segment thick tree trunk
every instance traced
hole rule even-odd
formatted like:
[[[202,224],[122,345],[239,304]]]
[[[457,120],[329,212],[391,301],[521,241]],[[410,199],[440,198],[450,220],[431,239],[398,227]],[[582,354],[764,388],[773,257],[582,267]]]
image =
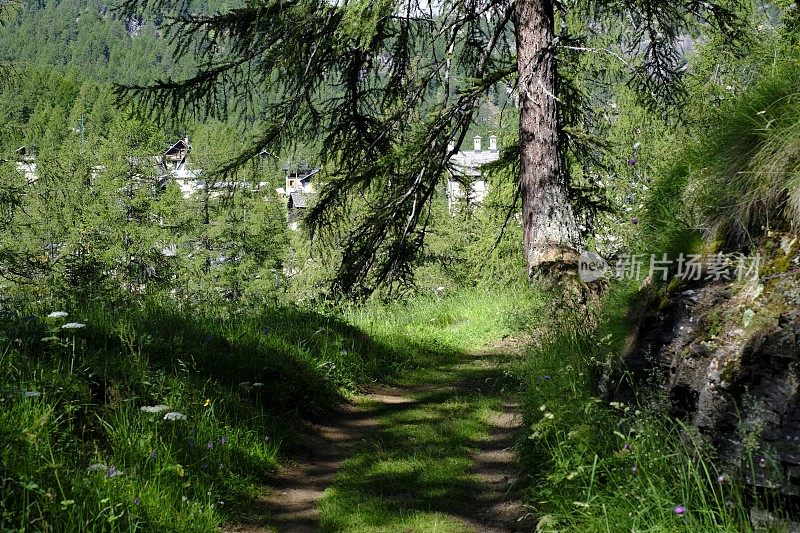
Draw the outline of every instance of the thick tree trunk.
[[[558,144],[559,135],[557,91],[558,76],[554,52],[554,9],[552,0],[516,0],[516,29],[520,108],[521,185],[522,189],[524,245],[529,274],[534,276],[554,274],[574,269],[576,276],[581,238],[568,196],[567,178]]]

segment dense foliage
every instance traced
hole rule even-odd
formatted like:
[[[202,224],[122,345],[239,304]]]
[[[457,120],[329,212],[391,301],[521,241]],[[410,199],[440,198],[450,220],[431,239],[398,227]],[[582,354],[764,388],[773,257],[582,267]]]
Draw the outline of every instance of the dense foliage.
[[[542,530],[748,530],[747,508],[756,498],[739,490],[674,423],[634,403],[610,405],[601,400],[596,379],[618,364],[631,331],[629,315],[641,312],[638,283],[612,285],[595,325],[519,283],[526,275],[520,207],[511,32],[492,33],[481,17],[461,21],[472,37],[469,46],[429,44],[437,59],[456,54],[467,65],[419,81],[416,48],[407,49],[403,66],[370,62],[366,53],[335,63],[348,53],[424,35],[427,22],[382,26],[390,2],[354,2],[338,25],[340,49],[325,49],[325,66],[342,70],[323,90],[317,77],[301,78],[283,42],[266,55],[286,68],[286,91],[312,118],[290,130],[252,111],[260,106],[288,117],[285,103],[260,92],[240,116],[215,105],[192,117],[156,98],[149,116],[117,99],[113,84],[144,85],[156,79],[182,79],[197,70],[190,43],[171,39],[165,12],[152,3],[134,14],[88,0],[0,2],[0,463],[0,529],[210,531],[237,518],[257,500],[281,460],[296,447],[299,421],[324,417],[335,403],[373,382],[419,371],[420,380],[484,342],[536,329],[539,341],[516,366],[501,370],[522,396],[526,422],[518,449],[529,485],[529,502]],[[567,126],[570,189],[587,246],[603,255],[747,249],[758,236],[800,224],[797,6],[788,1],[734,6],[745,37],[734,50],[701,24],[668,37],[686,44],[683,104],[665,115],[632,86],[619,47],[625,35],[606,17],[583,39],[562,42],[563,88]],[[449,206],[443,185],[448,140],[497,133],[504,153],[500,162],[483,169],[490,193],[479,205]],[[302,161],[319,166],[333,188],[324,198],[336,216],[317,215],[318,240],[288,227],[283,168]],[[159,166],[167,147],[188,136],[194,192]],[[329,524],[349,524],[362,473],[357,464],[344,474],[353,486],[328,500]],[[242,6],[233,2],[191,2],[178,4],[178,13],[206,46],[217,42],[190,13],[212,13]],[[288,24],[292,43],[307,54],[313,45],[300,8],[278,12],[267,28]],[[341,262],[357,268],[349,288],[385,287],[358,305],[342,302]],[[586,11],[563,11],[564,36],[584,32]],[[444,484],[449,471],[436,471],[438,441],[426,443],[424,465]],[[448,449],[460,475],[469,470],[462,441],[451,437]],[[259,138],[286,136],[283,149],[267,153],[253,143],[253,126]],[[401,96],[411,87],[419,90],[420,113],[405,113]],[[379,116],[374,87],[388,83],[390,114]],[[412,213],[393,201],[410,190],[419,197]],[[383,270],[361,263],[366,246],[379,255]],[[459,431],[484,431],[477,409]],[[471,56],[493,37],[501,53]],[[381,137],[379,122],[397,120],[390,140]],[[405,440],[381,451],[404,459]],[[318,96],[333,113],[315,116]],[[202,108],[203,94],[183,95]],[[375,222],[374,206],[391,205]],[[345,199],[346,187],[365,194]],[[447,104],[437,115],[430,101]],[[386,188],[386,176],[402,176]],[[352,166],[353,155],[369,163]]]
[[[777,491],[759,490],[750,482],[753,468],[766,468],[757,455],[768,453],[752,445],[743,452],[739,471],[720,466],[720,459],[694,429],[666,416],[661,409],[670,402],[659,385],[663,376],[654,367],[645,387],[633,368],[625,366],[641,321],[658,313],[672,295],[688,288],[676,279],[664,284],[642,278],[613,282],[598,313],[599,323],[586,326],[562,316],[529,354],[526,416],[531,428],[521,455],[531,476],[531,500],[539,514],[541,530],[585,530],[744,531],[789,528],[784,519],[796,512],[791,502],[781,499]],[[741,58],[720,62],[714,41],[703,44],[691,60],[689,113],[679,124],[666,128],[650,120],[643,123],[634,167],[642,180],[631,180],[642,202],[628,202],[634,221],[612,246],[623,253],[662,254],[736,252],[778,254],[772,270],[784,270],[789,257],[767,239],[796,231],[798,87],[797,50],[787,45],[795,28],[770,25],[767,17],[754,24],[765,36]],[[633,388],[634,394],[623,401],[610,401],[615,389]],[[752,508],[770,509],[769,521],[761,524],[753,517]]]

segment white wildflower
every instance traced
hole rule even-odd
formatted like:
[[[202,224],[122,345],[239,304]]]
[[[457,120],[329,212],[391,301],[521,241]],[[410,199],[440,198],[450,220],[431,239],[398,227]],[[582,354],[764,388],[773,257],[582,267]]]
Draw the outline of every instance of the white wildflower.
[[[161,404],[153,406],[144,406],[140,408],[140,410],[149,413],[158,413],[169,410],[169,406]]]
[[[48,314],[47,317],[48,318],[54,319],[63,318],[68,316],[68,313],[63,311],[55,311]]]
[[[86,325],[81,323],[73,322],[69,322],[71,323],[67,323],[62,326],[62,329],[81,329],[86,327]]]
[[[24,397],[29,398],[36,397],[40,397],[41,395],[41,393],[37,391],[27,391],[24,393]]]
[[[171,421],[175,421],[186,420],[187,416],[179,412],[169,412],[164,415],[164,420]]]
[[[93,464],[88,467],[86,471],[93,472],[102,471],[106,471],[106,465],[101,463],[96,463],[98,464]]]

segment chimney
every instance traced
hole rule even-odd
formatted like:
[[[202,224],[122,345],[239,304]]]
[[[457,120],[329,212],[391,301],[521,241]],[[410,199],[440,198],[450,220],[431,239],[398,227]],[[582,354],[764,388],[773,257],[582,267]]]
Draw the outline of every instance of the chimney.
[[[492,153],[497,151],[497,139],[496,135],[491,135],[489,138],[489,149]]]
[[[474,151],[476,152],[480,152],[481,150],[481,144],[482,140],[481,136],[477,135],[474,138]]]

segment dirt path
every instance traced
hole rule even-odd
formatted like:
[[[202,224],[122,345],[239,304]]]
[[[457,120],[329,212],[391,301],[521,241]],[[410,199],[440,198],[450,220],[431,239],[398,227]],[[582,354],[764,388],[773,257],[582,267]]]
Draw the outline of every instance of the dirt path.
[[[479,481],[481,490],[478,495],[474,518],[464,521],[470,526],[481,532],[503,532],[532,531],[535,526],[532,515],[521,499],[520,474],[513,448],[515,439],[523,424],[522,415],[514,397],[513,391],[500,394],[503,398],[495,413],[488,417],[486,421],[490,427],[489,438],[480,444],[478,449],[472,456],[474,463],[472,472]],[[530,341],[523,339],[508,339],[496,343],[476,353],[472,363],[467,363],[468,366],[488,367],[502,367],[508,359],[517,356]]]
[[[271,516],[278,532],[295,532],[318,531],[321,518],[320,506],[326,489],[334,484],[336,475],[347,459],[363,453],[377,441],[384,447],[382,432],[394,417],[419,416],[416,410],[451,397],[464,399],[492,397],[500,398],[488,414],[481,417],[487,430],[482,438],[464,444],[469,448],[472,466],[468,473],[470,481],[465,493],[469,500],[457,505],[443,503],[438,510],[436,502],[427,505],[459,525],[462,531],[487,532],[531,531],[533,526],[517,492],[519,477],[513,451],[514,438],[522,423],[514,398],[513,381],[504,369],[506,364],[518,351],[521,342],[503,341],[471,355],[463,356],[459,362],[436,369],[432,379],[426,377],[404,385],[376,389],[337,409],[326,424],[310,425],[308,433],[302,437],[306,450],[284,464],[270,485],[274,490],[262,500],[263,508],[255,512],[262,515],[266,512]],[[254,523],[232,526],[225,531],[238,532],[265,532],[274,530]],[[428,415],[425,424],[436,427],[442,422]],[[414,497],[405,486],[403,497],[413,501]],[[403,531],[424,531],[424,528],[411,527]],[[424,489],[422,482],[411,488]],[[370,488],[366,486],[358,489],[368,493]]]

